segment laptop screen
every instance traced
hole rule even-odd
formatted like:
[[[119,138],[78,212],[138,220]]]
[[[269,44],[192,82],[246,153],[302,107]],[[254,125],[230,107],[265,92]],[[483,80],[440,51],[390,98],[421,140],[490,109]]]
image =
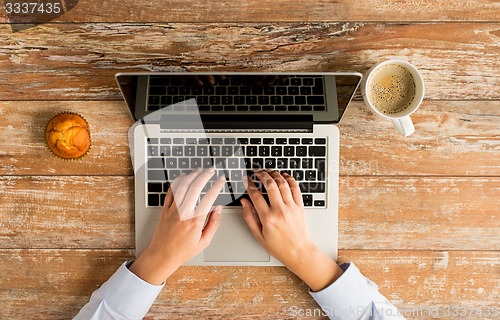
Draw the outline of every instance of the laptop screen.
[[[258,114],[272,116],[300,114],[312,115],[315,123],[339,123],[361,80],[361,74],[355,73],[209,73],[132,73],[117,75],[117,81],[131,114],[135,121],[139,120],[153,112],[175,105],[170,111],[186,112],[192,105],[182,106],[183,101],[195,99],[197,111],[203,114],[246,115],[254,115]]]

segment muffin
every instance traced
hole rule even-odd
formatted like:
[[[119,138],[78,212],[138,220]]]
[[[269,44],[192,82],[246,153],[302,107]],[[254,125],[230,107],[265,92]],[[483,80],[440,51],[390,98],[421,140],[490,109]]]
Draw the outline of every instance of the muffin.
[[[47,145],[55,155],[63,159],[77,159],[83,157],[89,149],[91,144],[90,131],[88,124],[84,118],[76,114],[70,113],[61,113],[50,120],[46,128],[45,137]]]

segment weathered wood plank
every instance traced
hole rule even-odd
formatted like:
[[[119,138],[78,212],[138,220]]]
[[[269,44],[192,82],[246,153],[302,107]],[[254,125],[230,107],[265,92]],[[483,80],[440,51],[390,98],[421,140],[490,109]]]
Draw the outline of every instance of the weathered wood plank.
[[[132,175],[132,168],[128,145],[128,129],[133,123],[124,102],[79,102],[57,101],[45,101],[33,102],[22,101],[18,102],[0,102],[0,134],[1,138],[0,147],[0,173],[11,175],[63,175],[67,174],[84,175]],[[73,112],[81,114],[89,123],[91,130],[91,149],[84,158],[77,161],[70,161],[62,160],[53,156],[46,145],[44,132],[48,122],[52,117],[61,112]]]
[[[12,32],[8,25],[0,25],[0,67],[2,71],[0,85],[3,100],[38,100],[119,99],[119,94],[113,77],[116,72],[131,71],[197,71],[204,70],[237,71],[353,71],[364,72],[377,63],[390,58],[406,59],[415,64],[422,72],[427,87],[426,98],[431,99],[500,99],[500,77],[491,70],[500,70],[500,25],[496,23],[429,23],[407,24],[359,23],[278,23],[156,24],[100,24],[47,24],[19,32]]]
[[[500,140],[499,132],[500,112],[499,103],[495,101],[448,101],[442,102],[426,101],[413,116],[417,132],[408,138],[404,138],[396,132],[389,121],[376,117],[360,102],[354,102],[339,125],[341,133],[341,154],[340,175],[414,175],[499,176]],[[132,122],[124,103],[99,101],[92,102],[26,101],[10,102],[0,102],[0,175],[132,175],[128,146],[127,131]],[[44,132],[46,124],[53,115],[63,111],[80,112],[88,121],[92,132],[92,149],[83,160],[75,162],[66,162],[53,157],[45,147]]]
[[[181,1],[158,2],[146,0],[127,1],[109,0],[98,5],[91,1],[80,0],[77,6],[56,21],[73,22],[186,22],[198,23],[205,22],[242,22],[246,21],[257,22],[286,22],[293,21],[302,22],[327,21],[499,21],[500,6],[497,1],[480,0],[472,1],[468,0],[446,1],[435,0],[419,1],[403,1],[361,0],[354,2],[348,0],[326,1],[305,0],[300,2],[283,0],[255,0],[240,2],[226,0],[214,2],[198,0],[189,2],[189,5]],[[0,22],[9,21],[3,9],[0,13]],[[34,21],[32,16],[25,21],[30,22]]]
[[[415,125],[415,133],[406,139],[397,133],[390,121],[376,116],[362,103],[353,103],[346,112],[345,117],[338,125],[341,133],[340,166],[341,174],[352,175],[424,175],[475,176],[500,176],[500,166],[498,160],[500,156],[500,102],[472,101],[425,101],[422,105],[411,117]]]
[[[460,306],[472,310],[487,310],[487,307],[498,306],[499,283],[494,275],[498,275],[500,266],[500,256],[498,252],[484,251],[475,252],[383,251],[342,251],[340,253],[340,261],[354,261],[365,275],[379,285],[380,291],[392,301],[408,319],[430,319],[428,312],[438,308],[439,318],[468,319],[476,318],[487,319],[497,319],[491,316],[444,317],[445,307]],[[207,318],[213,319],[244,318],[280,319],[291,318],[294,307],[313,311],[317,306],[307,292],[306,286],[283,267],[182,267],[168,280],[167,285],[146,318],[152,319]],[[2,282],[0,289],[0,319],[66,319],[74,316],[88,300],[92,292],[113,273],[124,260],[131,258],[131,252],[119,250],[0,250]]]
[[[500,220],[497,213],[500,203],[500,178],[474,178],[348,177],[340,177],[339,231],[339,248],[346,249],[491,250],[500,250]],[[133,183],[131,177],[0,177],[0,248],[134,248],[134,216]]]

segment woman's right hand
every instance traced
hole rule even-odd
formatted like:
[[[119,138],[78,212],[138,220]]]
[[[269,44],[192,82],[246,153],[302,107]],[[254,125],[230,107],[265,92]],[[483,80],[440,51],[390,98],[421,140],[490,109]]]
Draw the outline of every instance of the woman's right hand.
[[[252,181],[248,178],[248,186],[247,190],[253,205],[246,199],[241,200],[244,218],[250,229],[257,240],[267,251],[308,284],[313,291],[321,290],[333,282],[341,275],[342,271],[334,261],[320,250],[312,241],[309,236],[302,196],[299,185],[295,179],[286,173],[282,175],[277,172],[259,171],[256,175],[267,191],[269,199],[269,205]]]

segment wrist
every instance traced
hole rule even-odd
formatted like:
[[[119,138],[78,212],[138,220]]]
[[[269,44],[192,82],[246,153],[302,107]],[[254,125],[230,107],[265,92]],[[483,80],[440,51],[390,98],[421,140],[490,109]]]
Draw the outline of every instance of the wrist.
[[[331,284],[341,276],[343,272],[342,270],[333,259],[324,253],[314,244],[305,247],[299,256],[299,259],[292,264],[285,264],[286,267],[300,278],[310,287],[312,291],[319,291],[325,288]]]
[[[164,256],[156,254],[154,251],[148,249],[140,256],[129,266],[129,270],[143,280],[151,284],[156,285],[160,285],[172,274],[181,266],[174,262],[164,258]]]

